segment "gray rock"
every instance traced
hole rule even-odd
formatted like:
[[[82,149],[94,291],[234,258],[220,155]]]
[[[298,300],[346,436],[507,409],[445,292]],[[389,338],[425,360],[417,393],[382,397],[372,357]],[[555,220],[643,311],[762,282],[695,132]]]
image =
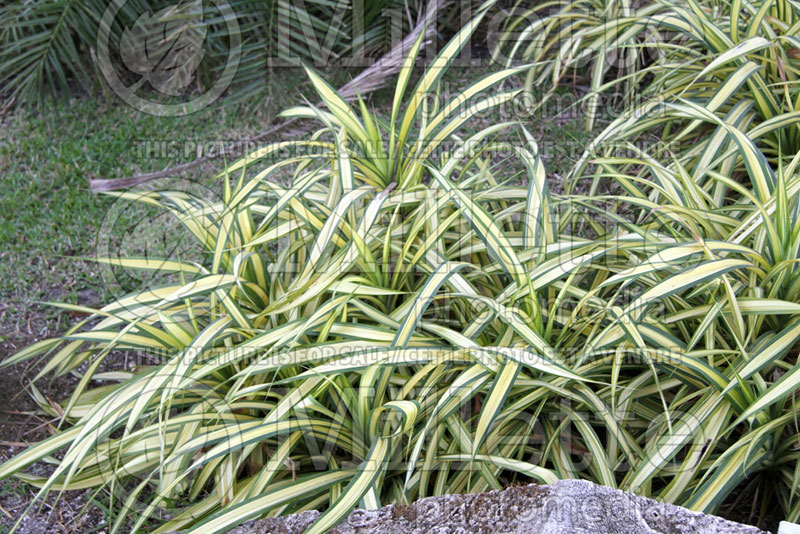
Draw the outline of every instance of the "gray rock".
[[[644,498],[584,481],[566,480],[547,486],[532,485],[511,487],[505,490],[471,495],[451,495],[421,499],[410,506],[392,505],[376,510],[355,510],[331,532],[339,534],[637,534],[765,534],[759,529]],[[270,518],[245,524],[232,530],[230,534],[301,534],[320,515],[313,511],[280,518]]]

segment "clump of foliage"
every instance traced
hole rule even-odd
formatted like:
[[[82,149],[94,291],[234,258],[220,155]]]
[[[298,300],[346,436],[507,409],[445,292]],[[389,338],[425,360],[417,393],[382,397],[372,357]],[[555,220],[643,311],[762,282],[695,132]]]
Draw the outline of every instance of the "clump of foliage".
[[[219,532],[259,515],[326,509],[310,532],[324,532],[353,508],[407,502],[423,496],[496,489],[515,481],[584,478],[712,513],[748,478],[766,499],[775,498],[791,521],[800,517],[797,409],[800,278],[797,274],[800,155],[776,166],[748,134],[695,102],[671,103],[674,112],[707,131],[723,151],[702,152],[690,171],[679,155],[664,163],[643,151],[628,158],[594,158],[594,171],[575,178],[593,182],[592,194],[551,195],[536,143],[523,127],[518,145],[489,142],[507,123],[464,134],[464,125],[481,112],[515,97],[519,91],[496,92],[499,84],[530,66],[491,73],[439,108],[428,109],[428,96],[482,18],[484,11],[448,44],[408,93],[412,69],[421,41],[412,49],[398,79],[389,119],[377,116],[361,100],[351,107],[314,71],[307,72],[326,109],[305,106],[287,110],[287,116],[317,119],[324,127],[304,141],[273,144],[229,166],[224,176],[224,196],[218,203],[172,191],[121,194],[169,210],[206,250],[204,258],[106,258],[102,262],[165,273],[164,284],[128,295],[98,310],[61,305],[92,315],[61,338],[40,341],[4,363],[44,357],[42,374],[75,372],[81,379],[72,397],[56,408],[42,399],[43,408],[63,418],[60,432],[0,466],[0,478],[17,476],[47,491],[85,488],[126,489],[115,531],[132,508],[142,506],[136,529],[166,509],[174,511],[157,531]],[[151,365],[107,372],[102,368],[136,350],[167,355]],[[49,478],[23,473],[27,467],[58,454],[57,466]],[[610,181],[622,192],[600,195]],[[515,154],[501,161],[495,148]]]
[[[593,159],[598,171],[589,178],[602,190],[609,181],[618,184],[621,194],[598,197],[593,210],[627,214],[622,225],[645,237],[644,248],[632,247],[629,268],[616,272],[604,284],[641,285],[645,295],[659,295],[662,310],[658,322],[668,335],[661,343],[679,361],[673,378],[694,375],[675,391],[676,400],[686,394],[682,410],[695,423],[682,439],[650,445],[652,452],[663,446],[672,451],[688,445],[689,434],[700,440],[676,456],[674,480],[646,480],[654,471],[644,470],[633,485],[648,484],[654,496],[700,510],[713,510],[737,488],[750,487],[757,499],[760,520],[776,502],[789,521],[800,519],[800,498],[796,491],[800,477],[800,429],[797,419],[800,364],[797,351],[800,346],[800,228],[797,221],[800,214],[800,153],[774,171],[767,158],[744,133],[722,123],[735,156],[744,161],[745,173],[732,176],[711,165],[694,177],[678,160],[664,166],[645,154],[625,159],[614,157]],[[677,109],[693,120],[721,123],[700,106],[688,105]],[[647,341],[637,321],[625,328],[631,344]],[[660,455],[652,469],[659,468],[670,454]],[[631,166],[643,169],[642,173],[629,173]]]
[[[421,38],[412,50],[398,83],[391,121],[384,125],[362,105],[360,117],[316,73],[308,73],[329,111],[306,108],[289,109],[287,116],[315,116],[329,125],[306,143],[272,145],[228,168],[223,202],[212,203],[177,192],[123,194],[169,210],[210,252],[206,259],[100,258],[103,262],[173,274],[180,282],[131,294],[96,311],[67,306],[93,315],[62,338],[39,342],[3,363],[10,364],[44,354],[49,360],[41,374],[73,372],[80,368],[81,383],[60,410],[69,428],[1,466],[3,478],[64,449],[63,456],[51,477],[18,476],[47,490],[120,485],[133,476],[141,480],[121,507],[117,529],[143,494],[151,495],[137,528],[162,506],[182,496],[191,502],[160,530],[190,527],[215,531],[266,512],[330,507],[313,529],[323,532],[362,499],[369,507],[445,491],[499,487],[498,475],[505,465],[549,482],[557,478],[550,470],[481,451],[500,404],[523,364],[533,372],[582,381],[527,323],[515,324],[517,300],[542,321],[515,247],[497,222],[523,228],[513,215],[528,205],[535,211],[526,215],[526,242],[544,246],[543,235],[552,233],[539,221],[549,205],[536,149],[519,151],[536,175],[531,188],[508,188],[495,181],[488,159],[468,150],[506,125],[496,125],[474,134],[433,167],[431,155],[473,114],[513,97],[514,90],[469,105],[450,105],[419,121],[427,96],[480,21],[469,24],[429,67],[406,102],[405,97]],[[448,427],[459,420],[458,409],[474,395],[486,392],[500,372],[506,380],[489,399],[497,406],[481,415],[482,435],[468,464],[478,464],[484,475],[477,479],[466,466],[433,472],[434,457],[422,452],[428,439],[450,441]],[[108,373],[98,371],[106,360],[119,358],[120,351],[144,351],[168,356],[159,364]],[[518,71],[514,69],[491,75],[463,92],[458,102],[467,101]],[[301,156],[283,158],[248,179],[247,170],[286,146],[301,150]],[[460,449],[448,444],[440,461],[457,466],[465,461]],[[293,173],[288,187],[272,177],[286,168]],[[560,273],[559,265],[543,265],[542,276]],[[529,287],[518,295],[507,287],[511,282]],[[436,302],[451,297],[445,317]],[[542,356],[523,347],[535,342]],[[498,302],[487,296],[511,291]]]
[[[701,175],[710,158],[736,151],[721,145],[720,134],[712,135],[707,131],[708,121],[690,120],[670,104],[689,101],[739,129],[755,142],[775,167],[777,160],[800,151],[800,98],[797,91],[800,80],[800,8],[795,1],[719,2],[654,0],[642,3],[580,0],[561,5],[559,10],[546,3],[510,17],[494,55],[512,64],[517,59],[534,62],[527,81],[528,87],[549,81],[555,87],[569,82],[568,75],[589,75],[588,90],[580,103],[586,113],[586,128],[595,129],[599,111],[611,100],[618,100],[619,116],[600,133],[576,167],[573,177],[584,172],[587,160],[597,154],[607,155],[627,142],[636,140],[659,144],[659,151],[649,151],[665,163],[675,155],[688,170]]]

